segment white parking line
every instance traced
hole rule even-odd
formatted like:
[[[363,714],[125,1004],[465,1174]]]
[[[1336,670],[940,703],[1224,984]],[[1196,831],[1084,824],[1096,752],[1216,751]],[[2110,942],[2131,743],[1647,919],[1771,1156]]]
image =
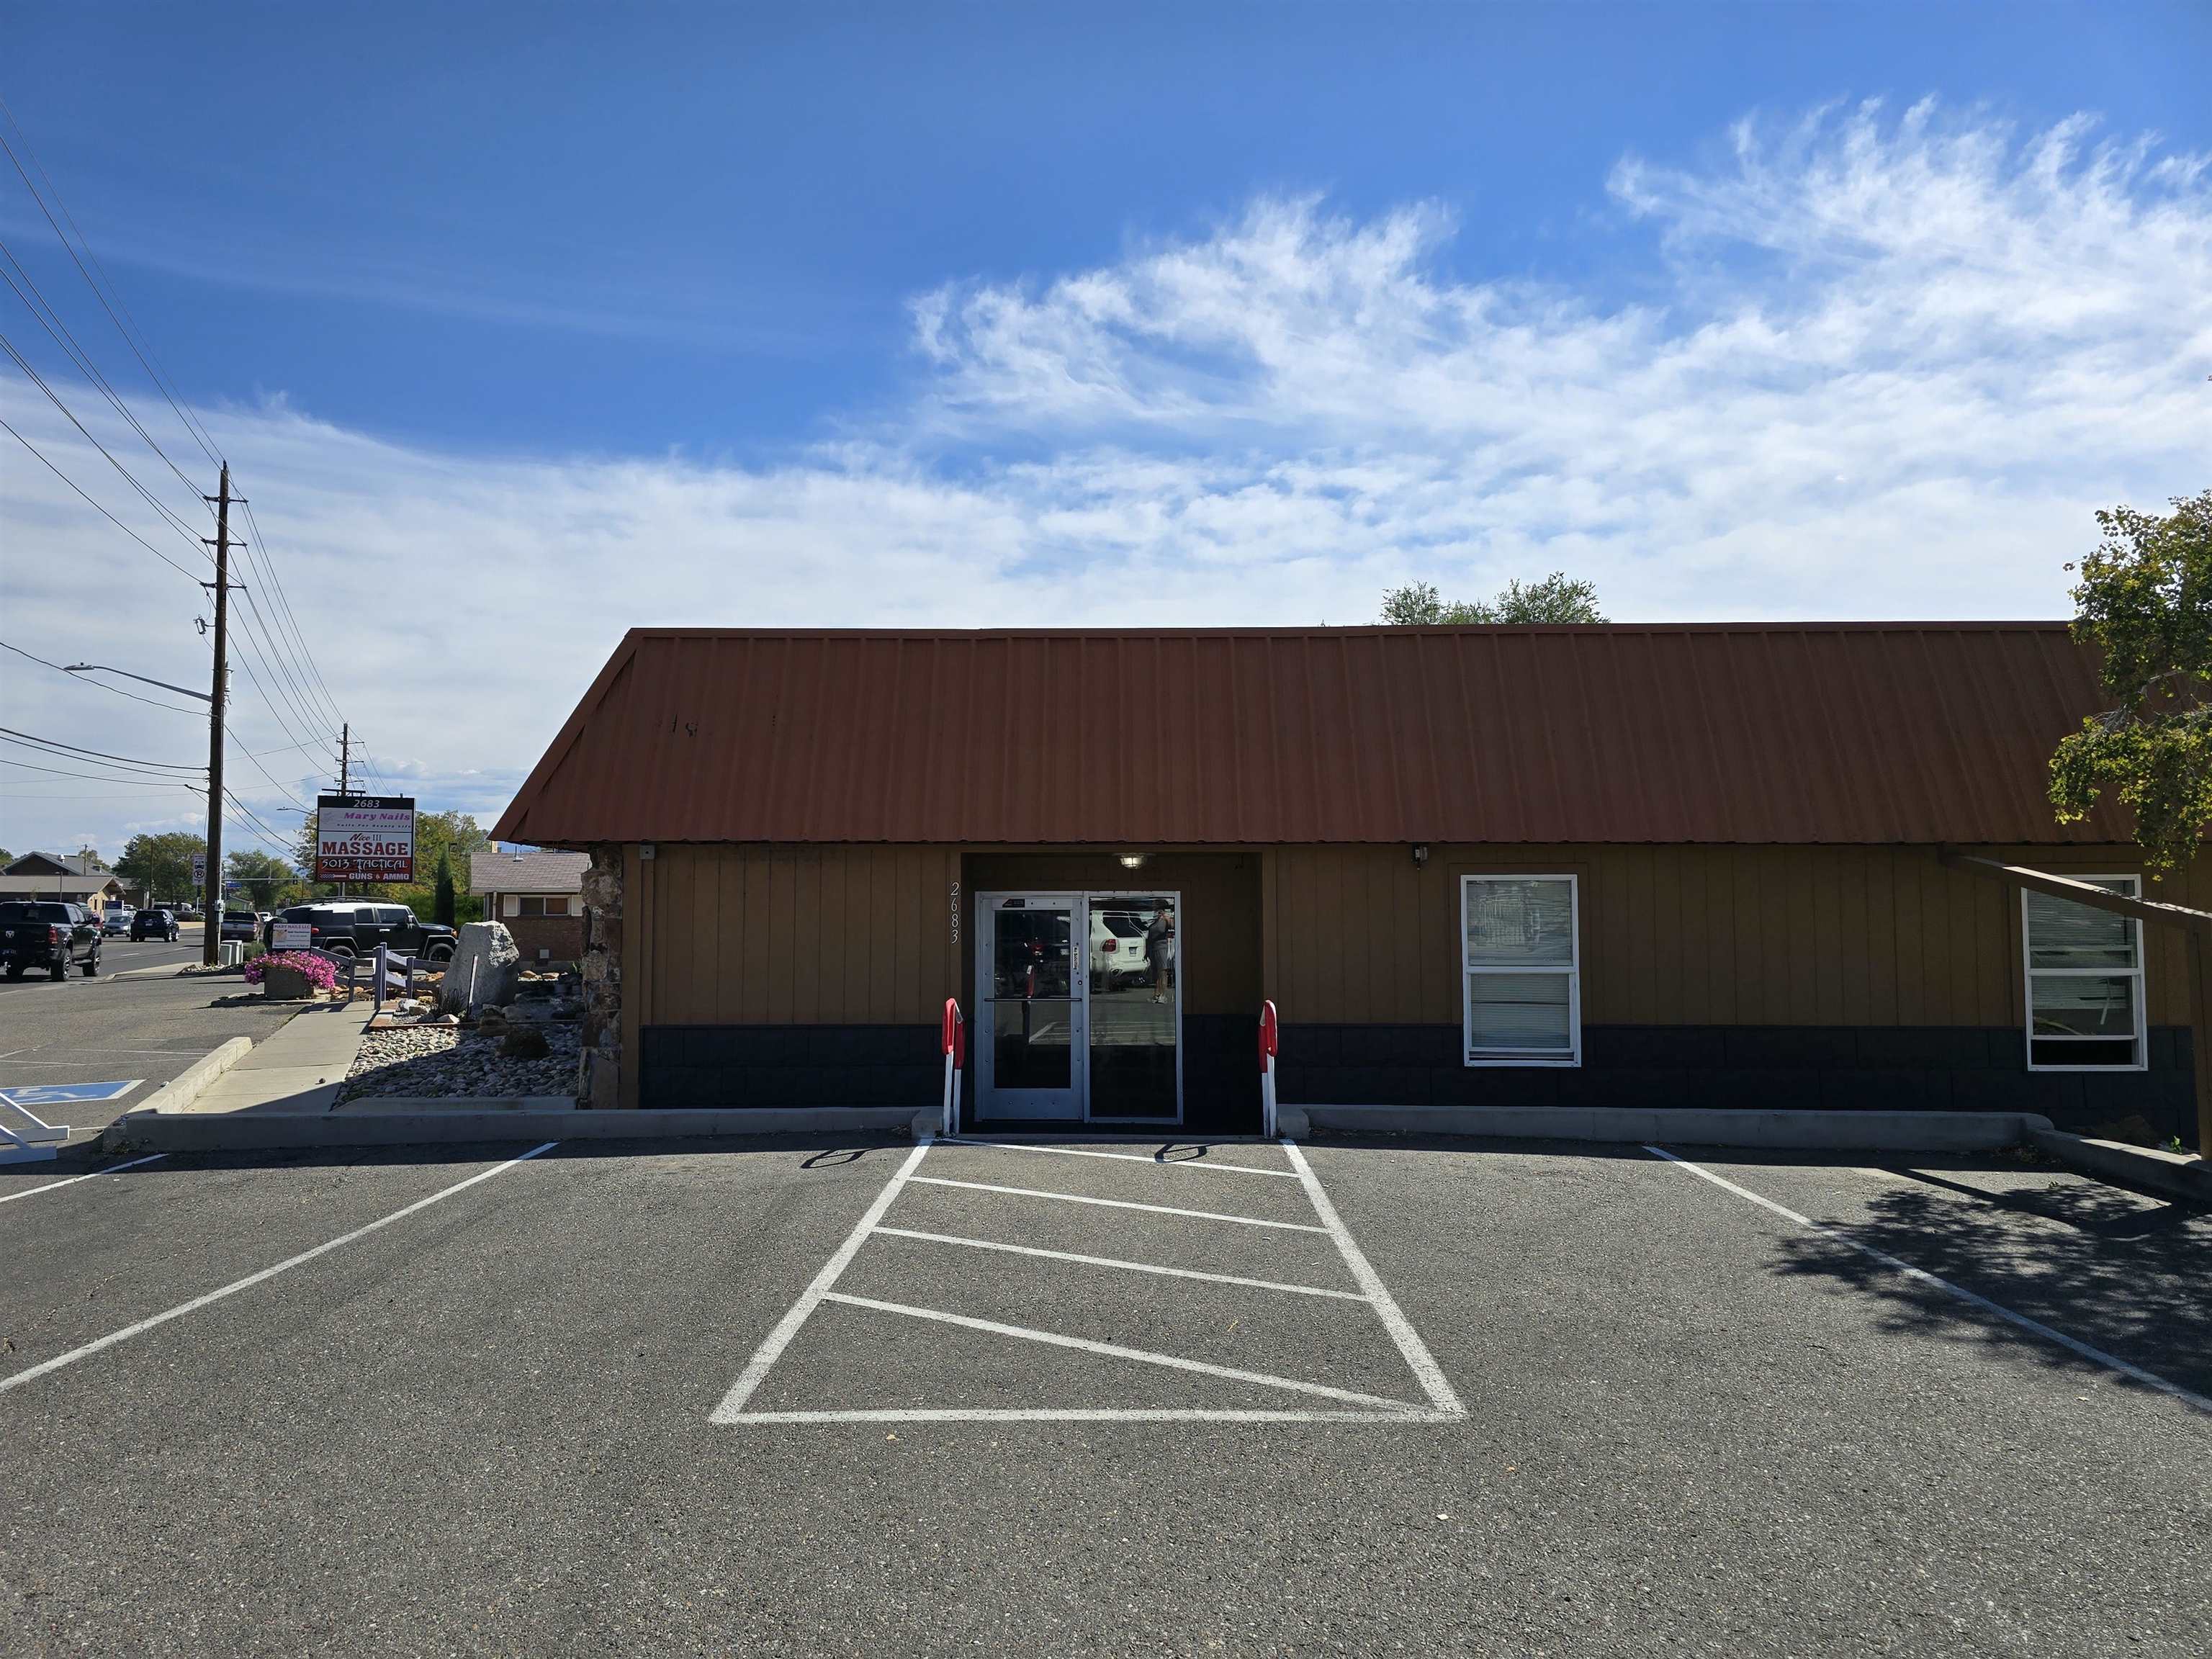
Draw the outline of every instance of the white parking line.
[[[845,1269],[928,1152],[934,1138],[924,1133],[905,1161],[886,1183],[847,1238],[754,1353],[742,1374],[710,1416],[709,1421],[720,1424],[736,1420],[746,1400],[756,1391],[785,1348]]]
[[[937,1138],[925,1133],[836,1251],[751,1356],[737,1381],[708,1416],[714,1424],[963,1423],[1004,1422],[1446,1423],[1464,1421],[1468,1413],[1430,1354],[1350,1236],[1295,1145],[1281,1143],[1323,1226],[1270,1221],[1255,1218],[920,1176],[916,1171]],[[875,1234],[1158,1275],[1369,1303],[1413,1373],[1426,1401],[1405,1401],[905,1304],[840,1292],[833,1287],[869,1237]],[[813,1312],[825,1302],[1344,1402],[1358,1409],[1267,1409],[1195,1407],[877,1407],[746,1411],[746,1406]],[[884,1217],[902,1190],[918,1183],[1329,1235],[1360,1289],[1358,1292],[1183,1269],[883,1224]]]
[[[117,1174],[122,1171],[167,1158],[169,1154],[151,1154],[100,1170],[0,1197],[1,1204],[51,1191],[100,1176]]]
[[[1878,1261],[1912,1280],[1937,1287],[1955,1297],[2094,1363],[2206,1413],[2212,1413],[2212,1400],[2181,1386],[1877,1249],[1861,1243],[1658,1146],[1647,1145],[1643,1149],[1827,1240],[1845,1246]]]
[[[823,1300],[1006,1336],[1034,1342],[1221,1378],[1307,1394],[1348,1403],[1392,1411],[1420,1409],[1413,1403],[1273,1375],[1245,1370],[1053,1332],[830,1291]]]
[[[1297,1180],[1295,1173],[1248,1165],[1212,1162],[1205,1159],[1170,1159],[1162,1156],[1117,1152],[1027,1143],[1015,1143],[960,1136],[940,1137],[947,1144],[989,1147],[1002,1150],[1135,1162],[1152,1166],[1235,1173],[1273,1178]]]
[[[1212,1212],[1157,1205],[938,1177],[914,1176],[915,1183],[998,1193],[1069,1203],[1133,1210],[1233,1223],[1257,1227],[1320,1233],[1329,1231],[1326,1227],[1219,1212]]]
[[[1363,1302],[1369,1299],[1360,1292],[1199,1271],[963,1237],[879,1225],[875,1231],[880,1236],[896,1237],[1158,1275]]]
[[[446,1188],[378,1219],[238,1280],[0,1380],[2,1394],[101,1352],[169,1322],[260,1284],[281,1273],[375,1232],[464,1190],[489,1180],[555,1147],[558,1142],[546,1142],[519,1156]]]
[[[1281,1410],[1217,1408],[866,1408],[745,1413],[731,1420],[763,1425],[866,1423],[1102,1422],[1154,1423],[1182,1422],[1423,1424],[1462,1421],[1464,1415],[1408,1406],[1395,1410]]]
[[[1352,1237],[1296,1143],[1286,1139],[1282,1143],[1314,1206],[1338,1246],[1342,1256],[1437,1412],[1462,1419],[1466,1411],[1436,1361]]]

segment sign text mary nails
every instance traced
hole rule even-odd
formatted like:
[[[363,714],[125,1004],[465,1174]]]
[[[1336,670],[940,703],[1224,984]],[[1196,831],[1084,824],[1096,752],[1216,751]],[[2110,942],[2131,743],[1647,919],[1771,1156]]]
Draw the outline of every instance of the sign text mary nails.
[[[411,798],[319,795],[314,879],[327,882],[413,882],[414,877],[415,799]]]

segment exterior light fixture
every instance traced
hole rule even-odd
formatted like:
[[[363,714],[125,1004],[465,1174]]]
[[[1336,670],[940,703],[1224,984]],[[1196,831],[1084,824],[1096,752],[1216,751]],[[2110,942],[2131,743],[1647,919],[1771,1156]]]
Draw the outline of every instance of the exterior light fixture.
[[[1119,856],[1119,864],[1125,869],[1133,871],[1141,867],[1146,861],[1146,855],[1139,854],[1126,854]]]
[[[1425,868],[1429,860],[1429,848],[1426,843],[1416,843],[1412,846],[1411,852],[1413,863],[1417,869]]]

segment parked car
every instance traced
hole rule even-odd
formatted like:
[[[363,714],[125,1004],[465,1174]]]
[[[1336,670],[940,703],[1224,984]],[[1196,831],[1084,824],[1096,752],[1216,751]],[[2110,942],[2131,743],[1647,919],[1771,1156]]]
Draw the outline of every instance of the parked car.
[[[277,925],[306,923],[310,928],[309,946],[335,955],[370,956],[380,945],[397,953],[437,962],[450,958],[457,945],[459,931],[451,926],[419,921],[407,906],[388,902],[337,900],[289,908],[265,925],[261,938],[273,948],[275,929]]]
[[[130,937],[134,941],[153,939],[176,942],[179,932],[176,915],[167,908],[149,908],[138,910],[131,919]]]
[[[1133,910],[1106,908],[1094,903],[1090,912],[1090,984],[1094,992],[1108,989],[1118,983],[1150,975],[1144,920]]]
[[[178,920],[181,921],[201,921],[204,920],[204,913],[198,906],[189,904],[175,913]]]
[[[56,901],[9,901],[0,903],[0,961],[8,979],[20,979],[31,968],[45,968],[54,980],[63,980],[70,966],[77,966],[87,978],[98,973],[100,931],[91,912],[83,905]]]
[[[130,935],[136,913],[129,907],[110,906],[101,914],[100,928],[102,937],[126,937]]]
[[[220,940],[251,943],[258,937],[259,930],[258,919],[254,912],[226,908],[222,913],[218,936]]]

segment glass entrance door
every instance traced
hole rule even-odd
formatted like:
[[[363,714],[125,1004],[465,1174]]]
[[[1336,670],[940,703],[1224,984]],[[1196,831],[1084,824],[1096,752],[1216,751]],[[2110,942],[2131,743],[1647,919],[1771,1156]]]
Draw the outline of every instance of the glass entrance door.
[[[1085,989],[1079,896],[985,895],[979,898],[982,925],[978,933],[979,1032],[975,1105],[979,1119],[1082,1119],[1085,1115]]]
[[[1181,1049],[1182,979],[1179,893],[1094,892],[1085,894],[978,894],[978,1009],[975,1098],[977,1120],[1072,1120],[1100,1123],[1171,1124],[1182,1121]]]

